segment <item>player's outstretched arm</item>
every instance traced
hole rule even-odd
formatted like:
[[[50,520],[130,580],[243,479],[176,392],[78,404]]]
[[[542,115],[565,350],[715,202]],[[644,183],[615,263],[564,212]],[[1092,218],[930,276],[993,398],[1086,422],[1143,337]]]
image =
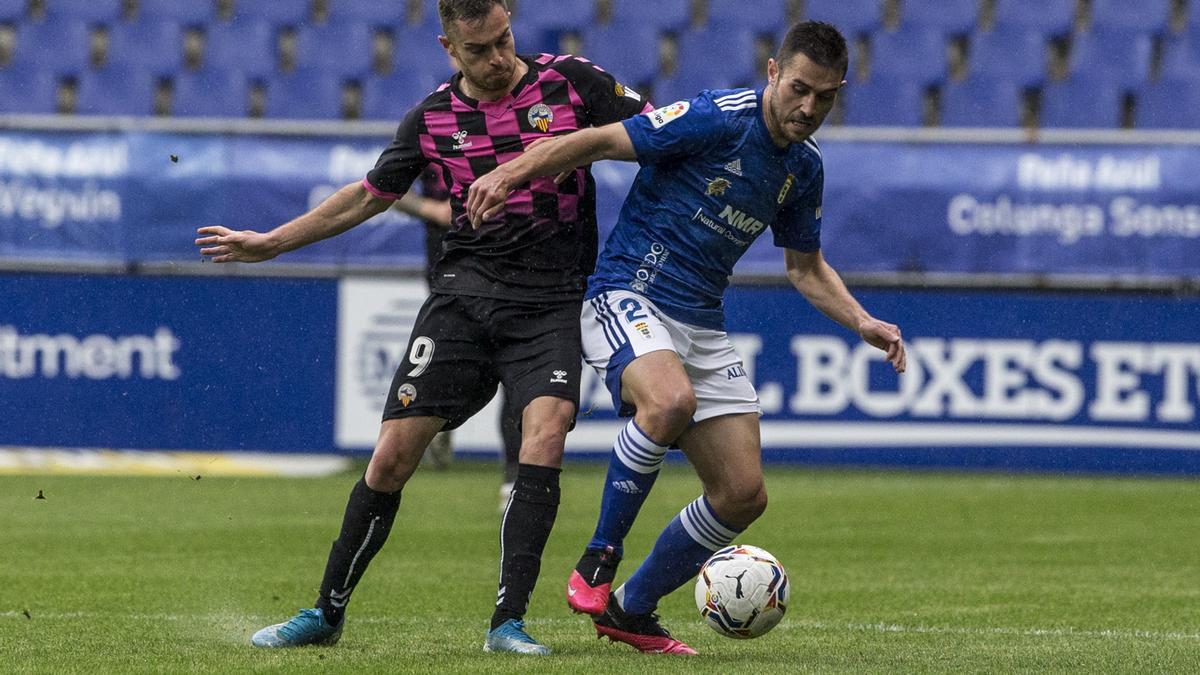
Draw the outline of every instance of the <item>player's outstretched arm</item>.
[[[785,254],[788,278],[795,288],[812,304],[828,317],[861,336],[864,341],[886,352],[887,360],[899,374],[906,369],[906,352],[899,327],[872,317],[850,293],[835,270],[825,260],[819,250],[811,253],[786,249]]]
[[[264,233],[251,230],[235,231],[223,226],[205,226],[196,231],[202,236],[194,240],[202,255],[217,263],[232,262],[260,262],[344,232],[388,208],[393,201],[377,197],[365,189],[360,182],[342,188],[306,214]]]
[[[466,212],[473,226],[477,228],[483,221],[494,216],[502,209],[510,191],[535,177],[555,175],[603,159],[636,161],[636,154],[632,142],[623,124],[618,122],[599,127],[588,128],[563,136],[536,142],[520,156],[499,166],[470,185],[466,206]]]

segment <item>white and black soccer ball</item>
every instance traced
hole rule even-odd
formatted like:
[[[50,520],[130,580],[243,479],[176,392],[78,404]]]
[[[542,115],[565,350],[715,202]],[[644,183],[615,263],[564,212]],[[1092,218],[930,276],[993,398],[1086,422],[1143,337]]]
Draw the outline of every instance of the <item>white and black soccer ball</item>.
[[[748,639],[762,636],[778,624],[786,611],[789,591],[788,578],[784,568],[774,556],[761,548],[745,545],[732,545],[719,550],[701,567],[695,588],[696,604],[706,624],[722,636],[738,639]]]

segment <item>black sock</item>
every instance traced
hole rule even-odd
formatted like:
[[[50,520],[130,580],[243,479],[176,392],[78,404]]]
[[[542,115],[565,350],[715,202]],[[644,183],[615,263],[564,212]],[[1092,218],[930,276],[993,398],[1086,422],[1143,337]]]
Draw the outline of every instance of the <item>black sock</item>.
[[[520,463],[512,497],[501,524],[501,575],[497,602],[491,623],[493,629],[510,619],[519,619],[524,616],[540,570],[541,556],[555,519],[560,496],[559,481],[560,469]]]
[[[316,607],[322,610],[328,622],[335,626],[341,623],[351,592],[357,584],[370,561],[385,543],[393,523],[400,501],[400,492],[386,493],[373,490],[366,485],[365,478],[359,480],[351,491],[339,536],[333,543],[326,566]]]

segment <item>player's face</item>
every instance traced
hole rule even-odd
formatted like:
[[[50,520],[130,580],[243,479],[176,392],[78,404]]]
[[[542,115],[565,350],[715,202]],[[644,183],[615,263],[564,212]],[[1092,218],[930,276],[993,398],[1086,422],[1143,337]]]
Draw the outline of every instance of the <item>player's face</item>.
[[[508,12],[497,3],[485,19],[473,22],[456,21],[447,36],[440,38],[450,55],[457,63],[470,86],[484,96],[500,96],[507,93],[520,77],[513,36],[511,31]]]
[[[803,141],[816,131],[833,107],[838,92],[845,83],[841,70],[818,65],[802,53],[797,53],[782,67],[772,58],[768,63],[769,84],[766,90],[766,123],[776,144],[797,143]]]

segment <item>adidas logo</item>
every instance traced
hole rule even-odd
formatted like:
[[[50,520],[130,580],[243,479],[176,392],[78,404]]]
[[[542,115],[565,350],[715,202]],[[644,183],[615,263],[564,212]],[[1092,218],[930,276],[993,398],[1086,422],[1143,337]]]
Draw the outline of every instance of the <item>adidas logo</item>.
[[[725,171],[740,177],[743,175],[740,159],[739,157],[728,163],[724,167]]]
[[[612,487],[617,490],[629,494],[639,494],[643,492],[643,490],[639,488],[635,482],[631,480],[620,480],[611,482]]]

